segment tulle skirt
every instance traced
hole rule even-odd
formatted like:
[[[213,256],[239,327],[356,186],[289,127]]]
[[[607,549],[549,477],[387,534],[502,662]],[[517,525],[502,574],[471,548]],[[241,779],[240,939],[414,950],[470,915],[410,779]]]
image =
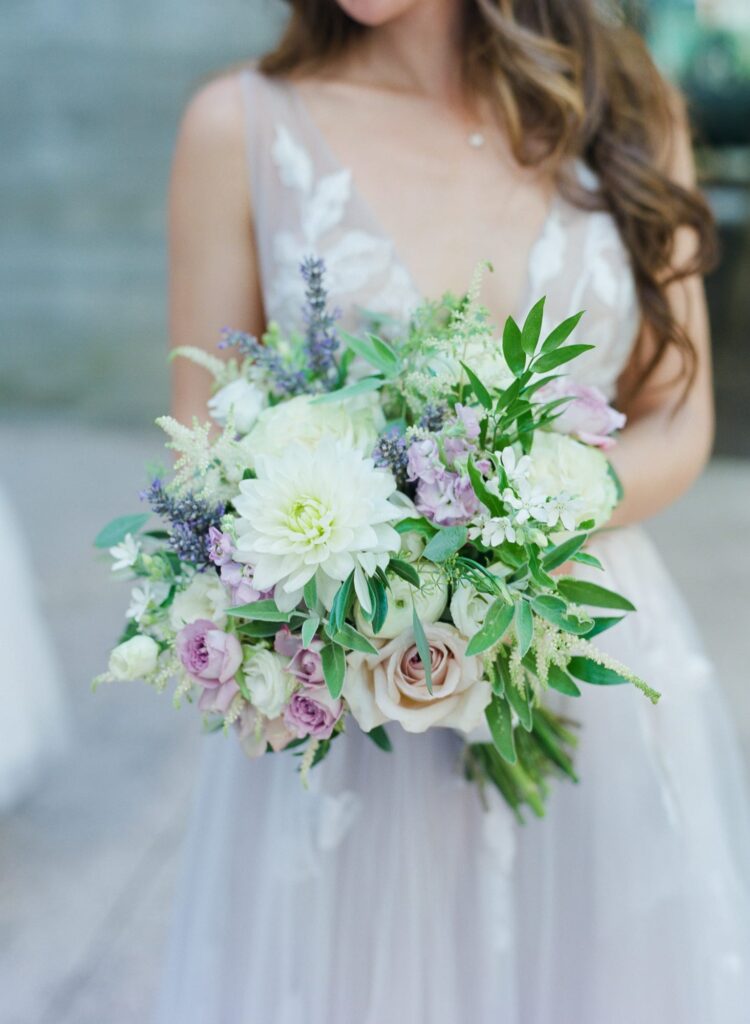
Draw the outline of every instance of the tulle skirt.
[[[462,739],[447,729],[412,737],[391,725],[394,752],[387,755],[354,731],[338,740],[304,792],[289,755],[247,761],[233,737],[207,737],[158,1013],[158,1024],[488,1024],[739,1024],[747,1021],[750,1002],[750,830],[738,748],[721,696],[688,615],[648,538],[635,528],[597,538],[592,549],[606,565],[607,583],[631,597],[639,613],[600,638],[602,647],[634,668],[664,694],[656,709],[635,689],[586,687],[582,699],[558,698],[556,704],[581,724],[577,762],[581,783],[555,782],[546,819],[519,826],[493,793],[486,807],[460,771]]]

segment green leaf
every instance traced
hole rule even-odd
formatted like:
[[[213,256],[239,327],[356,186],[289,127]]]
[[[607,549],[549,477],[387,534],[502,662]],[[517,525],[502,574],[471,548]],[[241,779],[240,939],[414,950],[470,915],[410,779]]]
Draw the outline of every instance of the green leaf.
[[[502,696],[508,688],[512,686],[510,675],[508,654],[506,649],[499,649],[492,668],[492,689],[495,694]]]
[[[346,667],[345,653],[342,647],[334,643],[326,643],[321,650],[321,658],[324,677],[329,693],[334,699],[338,699],[342,692],[345,679]]]
[[[492,700],[485,710],[485,717],[492,737],[493,743],[498,752],[504,760],[511,764],[515,764],[517,759],[513,733],[511,709],[507,700],[494,694]]]
[[[558,666],[553,664],[549,666],[548,681],[549,687],[567,696],[578,697],[581,695],[581,691],[572,678]]]
[[[393,748],[389,737],[383,726],[379,725],[365,733],[380,749],[386,752],[391,752]]]
[[[572,345],[542,354],[534,361],[533,368],[534,373],[545,373],[571,360],[592,349],[594,345],[579,344],[581,345]]]
[[[508,365],[515,377],[520,377],[525,368],[526,360],[523,348],[521,331],[514,319],[510,316],[505,323],[502,340],[503,354]]]
[[[520,655],[522,657],[528,652],[533,641],[533,618],[531,608],[528,602],[522,599],[518,601],[515,607],[514,624],[515,630],[518,640]]]
[[[505,687],[505,696],[512,708],[516,713],[521,724],[527,732],[531,731],[532,725],[532,709],[530,703],[528,691],[525,682],[522,693],[517,686],[512,684]]]
[[[591,628],[592,620],[588,617],[582,620],[568,613],[568,608],[564,601],[551,595],[541,595],[533,599],[532,603],[533,609],[538,615],[559,628],[575,635],[586,636]]]
[[[545,588],[554,586],[554,581],[541,566],[539,556],[535,547],[529,545],[528,549],[529,569],[531,577],[538,586]]]
[[[591,567],[603,570],[603,566],[600,560],[594,556],[584,552],[577,552],[570,560],[576,563],[584,564]]]
[[[473,391],[481,405],[488,410],[492,408],[493,400],[488,390],[476,375],[465,363],[461,362],[460,364],[467,376]]]
[[[316,632],[320,624],[320,618],[316,613],[305,620],[302,626],[301,633],[302,642],[304,648],[309,648],[314,638]]]
[[[386,381],[381,377],[369,376],[361,379],[357,382],[339,389],[317,396],[311,400],[311,404],[328,404],[342,401],[367,393],[380,389]]]
[[[482,626],[469,642],[466,649],[466,654],[470,656],[480,654],[500,641],[510,625],[514,616],[514,606],[497,598],[489,608]]]
[[[333,638],[335,642],[341,645],[366,654],[377,654],[378,650],[370,641],[350,625],[344,622]]]
[[[364,339],[342,331],[341,337],[349,349],[355,352],[388,377],[393,377],[398,373],[400,362],[396,352],[384,341],[374,335],[369,335]]]
[[[445,561],[463,547],[467,540],[467,528],[463,526],[450,526],[440,529],[430,540],[423,551],[423,557],[435,563],[440,563]]]
[[[473,455],[470,455],[467,462],[467,469],[472,487],[476,496],[487,508],[492,516],[501,516],[504,512],[504,507],[500,498],[490,492],[482,475],[475,463]]]
[[[543,296],[532,308],[527,317],[522,330],[522,345],[524,352],[529,355],[533,355],[536,349],[541,333],[544,312],[545,300]]]
[[[353,599],[353,571],[341,585],[334,596],[329,615],[329,622],[334,633],[339,629],[345,620],[349,610],[350,605]]]
[[[151,513],[141,513],[118,517],[107,524],[97,535],[94,541],[94,546],[101,549],[105,549],[115,546],[125,539],[128,534],[136,534],[151,517]]]
[[[608,462],[608,473],[613,480],[615,485],[618,504],[623,498],[625,493],[623,485],[616,471],[610,462]]]
[[[317,588],[316,577],[314,574],[304,586],[303,594],[305,603],[310,610],[314,610],[317,604]]]
[[[412,564],[400,559],[395,558],[391,558],[388,567],[388,571],[392,572],[411,584],[414,588],[419,588],[421,583],[419,574]]]
[[[388,599],[385,585],[379,578],[368,578],[368,590],[370,595],[372,606],[372,610],[370,615],[365,614],[365,617],[371,622],[373,631],[376,635],[380,630],[388,614]]]
[[[280,611],[272,599],[267,599],[227,609],[226,614],[232,617],[239,617],[255,621],[287,623],[290,619],[290,613]]]
[[[568,672],[585,683],[604,686],[628,684],[632,681],[615,671],[597,663],[592,659],[584,657],[572,657],[567,666]]]
[[[432,694],[431,658],[429,646],[423,627],[416,610],[413,606],[413,612],[412,621],[415,643],[425,674],[425,681],[429,693]]]
[[[415,532],[427,537],[428,539],[434,536],[438,532],[438,528],[434,527],[425,517],[409,517],[399,521],[394,527],[397,532],[402,535],[409,532]]]
[[[559,592],[568,600],[574,603],[606,608],[628,611],[636,611],[635,606],[623,596],[601,586],[569,577],[558,580],[557,584]]]
[[[583,310],[565,320],[551,331],[545,340],[542,346],[542,352],[548,352],[554,350],[562,344],[572,333],[583,316]]]
[[[259,621],[244,623],[236,628],[237,633],[252,638],[261,638],[273,636],[278,632],[279,626],[278,622]]]
[[[590,639],[602,633],[615,626],[622,620],[623,616],[616,616],[612,617],[593,617],[594,624],[585,635],[586,639]]]

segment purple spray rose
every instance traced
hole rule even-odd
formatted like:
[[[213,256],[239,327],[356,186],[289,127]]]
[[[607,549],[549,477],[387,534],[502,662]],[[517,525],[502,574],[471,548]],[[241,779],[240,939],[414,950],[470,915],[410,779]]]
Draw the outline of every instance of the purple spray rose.
[[[577,384],[569,377],[561,377],[549,382],[537,392],[539,402],[549,402],[564,398],[572,399],[566,404],[558,407],[561,412],[550,424],[552,430],[565,434],[570,435],[587,444],[607,450],[613,446],[616,441],[609,435],[625,426],[626,416],[610,406],[605,396],[598,388]]]
[[[315,688],[324,685],[324,679],[320,652],[323,646],[321,641],[314,639],[308,648],[303,647],[301,638],[293,635],[288,627],[284,626],[277,632],[274,643],[274,648],[276,652],[291,659],[285,670],[291,674],[304,686]]]
[[[217,688],[232,679],[242,662],[242,649],[238,638],[219,629],[214,623],[205,619],[199,619],[184,627],[176,637],[176,647],[178,655],[187,672],[205,688]]]
[[[316,739],[329,739],[344,707],[341,700],[334,700],[324,686],[313,689],[305,688],[294,693],[284,711],[284,724],[297,738],[312,737]]]

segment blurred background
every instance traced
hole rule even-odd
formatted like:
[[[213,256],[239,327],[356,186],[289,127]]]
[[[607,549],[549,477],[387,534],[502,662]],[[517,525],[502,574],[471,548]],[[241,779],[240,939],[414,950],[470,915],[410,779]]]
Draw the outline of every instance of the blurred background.
[[[171,154],[181,108],[201,80],[269,46],[284,18],[283,4],[272,0],[142,0],[103,4],[94,0],[3,0],[0,12],[0,139],[0,487],[22,527],[5,528],[33,564],[35,596],[52,643],[62,699],[38,698],[69,738],[65,751],[0,811],[0,1023],[9,1024],[128,1024],[145,1020],[159,970],[160,954],[200,742],[195,716],[173,713],[168,699],[136,686],[111,687],[93,697],[88,689],[120,628],[127,594],[108,583],[109,563],[95,560],[89,540],[112,515],[136,510],[146,463],[160,453],[160,437],[147,425],[166,407],[164,202]],[[746,752],[750,752],[750,700],[741,629],[750,614],[747,544],[750,507],[750,0],[630,0],[620,10],[646,35],[660,65],[688,94],[695,122],[701,177],[720,224],[724,260],[708,283],[714,339],[718,425],[716,454],[707,474],[688,496],[649,526],[688,598],[721,676]]]

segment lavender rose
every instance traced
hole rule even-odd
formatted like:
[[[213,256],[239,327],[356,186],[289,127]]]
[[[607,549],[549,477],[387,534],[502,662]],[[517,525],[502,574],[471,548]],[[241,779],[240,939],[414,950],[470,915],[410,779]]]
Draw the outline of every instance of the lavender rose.
[[[466,655],[466,641],[455,628],[445,623],[438,622],[424,627],[430,651],[432,694],[428,690],[424,669],[410,630],[387,643],[375,656],[354,652],[349,655],[344,694],[354,718],[365,732],[391,720],[398,721],[407,732],[419,733],[433,726],[451,727],[467,733],[481,722],[484,710],[491,698],[490,686],[483,678],[482,658]]]
[[[342,713],[343,704],[340,699],[334,700],[324,686],[313,689],[303,688],[293,694],[284,712],[284,722],[288,729],[298,738],[310,736],[316,739],[329,739]]]
[[[286,667],[286,671],[295,677],[302,686],[315,687],[324,685],[324,679],[320,652],[323,646],[321,641],[313,639],[308,648],[304,648],[301,637],[293,635],[288,627],[284,626],[277,632],[274,642],[275,651],[291,660]]]
[[[187,672],[205,688],[216,688],[231,680],[242,662],[242,649],[239,641],[236,637],[221,630],[211,621],[204,619],[199,619],[184,627],[176,637],[176,649],[179,657]]]
[[[587,444],[607,450],[611,448],[616,441],[609,435],[625,426],[626,416],[610,406],[604,394],[596,387],[579,385],[569,377],[561,377],[551,381],[538,391],[537,397],[540,402],[549,402],[564,398],[572,399],[566,404],[558,407],[561,412],[550,425],[551,429],[564,434],[570,435]]]

